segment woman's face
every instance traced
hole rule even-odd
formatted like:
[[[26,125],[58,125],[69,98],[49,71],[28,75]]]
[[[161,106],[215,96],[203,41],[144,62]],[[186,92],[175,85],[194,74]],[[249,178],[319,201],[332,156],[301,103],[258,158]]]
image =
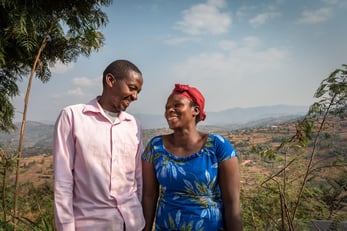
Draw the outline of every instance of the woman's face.
[[[189,126],[191,126],[192,123],[195,124],[195,116],[196,116],[198,112],[196,109],[196,107],[192,107],[191,104],[190,100],[184,96],[179,94],[172,94],[168,97],[167,102],[165,108],[165,117],[169,126],[169,128],[173,129],[178,128],[183,128]]]

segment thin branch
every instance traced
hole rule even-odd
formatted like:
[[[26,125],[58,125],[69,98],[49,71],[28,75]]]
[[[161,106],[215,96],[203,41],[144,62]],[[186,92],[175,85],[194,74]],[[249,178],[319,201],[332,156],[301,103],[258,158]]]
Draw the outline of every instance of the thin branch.
[[[271,180],[272,180],[279,175],[284,171],[285,171],[285,169],[289,167],[297,158],[292,159],[286,166],[285,166],[276,173],[270,176],[264,181],[261,183],[261,186]]]
[[[30,92],[33,78],[37,67],[40,60],[41,55],[43,51],[46,46],[50,32],[53,30],[54,26],[58,23],[59,19],[55,19],[57,20],[53,22],[52,23],[50,27],[42,41],[41,45],[36,55],[34,63],[31,70],[31,74],[30,74],[25,97],[24,104],[23,118],[22,119],[20,134],[18,148],[18,157],[16,165],[15,191],[14,196],[14,217],[16,217],[17,215],[17,207],[18,195],[19,175],[19,170],[20,160],[22,156],[23,140],[24,136],[24,132],[26,124],[26,117],[29,100]],[[13,219],[14,227],[14,231],[16,230],[16,220],[15,218]]]
[[[300,201],[302,197],[303,192],[306,185],[307,181],[316,152],[316,149],[318,142],[319,137],[324,125],[330,109],[333,104],[334,101],[337,96],[336,92],[333,97],[332,97],[328,106],[326,110],[317,133],[315,137],[309,162],[306,169],[306,173],[305,173],[303,182],[300,188],[296,203],[295,204],[292,216],[292,221],[294,221],[295,217]]]

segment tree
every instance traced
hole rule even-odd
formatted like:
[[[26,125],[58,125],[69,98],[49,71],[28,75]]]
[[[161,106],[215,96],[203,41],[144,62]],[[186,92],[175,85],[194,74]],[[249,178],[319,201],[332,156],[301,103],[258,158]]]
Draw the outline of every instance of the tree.
[[[317,100],[310,108],[305,117],[297,122],[295,134],[283,141],[278,147],[271,149],[264,147],[253,147],[253,151],[259,153],[265,164],[270,163],[266,169],[269,176],[256,178],[257,186],[241,194],[245,200],[244,205],[246,210],[244,218],[251,225],[253,229],[260,228],[260,230],[306,230],[307,219],[332,219],[337,222],[341,219],[346,219],[342,212],[346,207],[347,198],[345,193],[346,187],[345,174],[347,170],[346,151],[345,141],[340,140],[340,147],[333,145],[338,139],[334,135],[334,129],[338,126],[343,129],[341,121],[347,117],[347,65],[343,64],[341,69],[336,69],[325,79],[321,83],[314,95]],[[324,157],[322,152],[327,153]]]
[[[102,33],[98,29],[106,24],[108,20],[106,14],[102,11],[102,7],[111,4],[111,0],[57,0],[53,1],[39,0],[24,1],[16,0],[1,0],[0,3],[0,73],[0,89],[4,89],[0,95],[0,100],[6,103],[1,107],[0,114],[0,129],[7,130],[13,127],[13,106],[9,101],[10,98],[18,94],[18,87],[16,83],[28,74],[28,84],[25,97],[24,107],[18,147],[18,156],[15,186],[16,190],[14,204],[13,218],[16,218],[19,169],[19,163],[22,152],[22,143],[24,135],[25,125],[32,80],[35,75],[38,78],[43,82],[47,82],[51,76],[50,67],[59,61],[64,64],[77,60],[79,55],[89,56],[93,50],[98,50],[103,44],[104,38]]]

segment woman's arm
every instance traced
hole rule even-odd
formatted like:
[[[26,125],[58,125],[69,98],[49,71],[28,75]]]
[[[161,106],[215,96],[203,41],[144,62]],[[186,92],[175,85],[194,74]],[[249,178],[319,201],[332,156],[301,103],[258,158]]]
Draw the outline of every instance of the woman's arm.
[[[155,216],[157,201],[159,193],[159,185],[156,177],[155,170],[153,164],[148,163],[147,161],[143,160],[142,162],[143,184],[143,191],[142,204],[145,221],[146,222],[145,226],[144,231],[151,231],[152,229],[153,223]]]
[[[226,226],[226,230],[231,231],[242,231],[242,223],[240,203],[240,175],[238,161],[238,157],[231,157],[233,158],[222,161],[219,165],[219,181],[222,197],[224,209],[224,221]]]

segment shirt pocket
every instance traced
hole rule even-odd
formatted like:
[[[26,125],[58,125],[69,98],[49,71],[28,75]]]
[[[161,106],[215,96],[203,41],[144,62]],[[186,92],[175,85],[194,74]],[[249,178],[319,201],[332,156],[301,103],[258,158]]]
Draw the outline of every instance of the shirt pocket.
[[[127,180],[133,180],[135,177],[135,172],[137,167],[136,162],[136,156],[138,147],[136,144],[126,143],[122,143],[119,152],[119,156],[114,157],[119,159],[117,161],[119,169],[122,171]]]

